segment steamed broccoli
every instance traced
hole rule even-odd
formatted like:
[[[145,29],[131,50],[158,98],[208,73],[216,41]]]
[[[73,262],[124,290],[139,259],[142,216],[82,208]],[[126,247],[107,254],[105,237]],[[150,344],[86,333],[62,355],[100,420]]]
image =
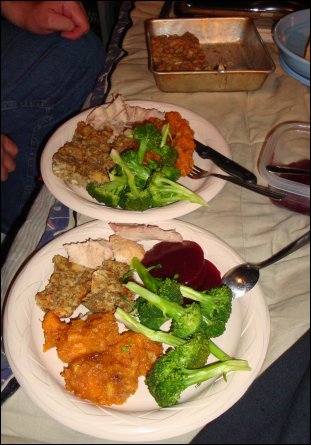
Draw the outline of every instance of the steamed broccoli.
[[[197,332],[191,339],[182,339],[170,333],[159,330],[154,330],[147,327],[142,324],[132,315],[120,308],[117,308],[115,314],[120,321],[129,329],[135,332],[140,333],[152,340],[172,346],[179,346],[188,344],[193,346],[189,349],[192,349],[194,344],[192,341],[194,338],[205,344],[201,344],[201,352],[206,357],[205,359],[196,357],[196,362],[205,363],[207,356],[207,347],[205,343],[208,339],[208,351],[220,361],[227,361],[233,358],[220,348],[202,332]]]
[[[229,372],[251,370],[246,360],[239,360],[232,358],[223,351],[201,332],[197,333],[191,338],[187,340],[177,337],[170,333],[150,329],[138,322],[137,319],[120,308],[118,308],[115,314],[119,320],[125,324],[125,326],[134,331],[143,334],[152,340],[170,345],[175,347],[168,350],[166,354],[159,357],[147,375],[145,382],[150,392],[160,407],[167,407],[175,405],[178,401],[182,392],[188,387],[216,377],[225,376]],[[209,354],[213,355],[221,361],[204,366]]]
[[[138,321],[135,317],[118,307],[115,313],[116,317],[129,329],[135,332],[140,333],[144,335],[148,338],[154,341],[162,343],[173,346],[179,346],[184,344],[186,340],[183,339],[166,332],[159,330],[154,330],[145,326]]]
[[[172,318],[172,333],[177,336],[183,338],[188,338],[201,328],[202,320],[200,305],[196,303],[183,307],[177,303],[169,301],[164,298],[133,282],[128,282],[125,286],[133,292],[144,298],[161,310],[166,317]]]
[[[206,201],[197,194],[183,186],[169,179],[164,177],[159,173],[154,173],[151,177],[149,182],[148,189],[151,195],[153,207],[161,207],[173,202],[186,200],[195,203],[205,206],[208,205]]]
[[[91,182],[87,185],[86,189],[89,194],[99,202],[101,202],[110,207],[114,207],[114,208],[118,206],[122,195],[124,194],[127,187],[127,180],[125,176],[118,177],[114,177],[114,179],[109,182],[99,183]]]
[[[180,283],[173,279],[168,278],[162,279],[154,278],[141,262],[137,258],[133,258],[131,265],[133,269],[135,269],[147,289],[170,301],[173,301],[179,304],[183,304],[183,297],[180,291]],[[135,301],[135,306],[141,323],[153,329],[159,329],[167,319],[161,310],[142,297],[140,297]]]
[[[169,407],[175,405],[178,401],[183,391],[190,386],[199,384],[209,379],[224,376],[225,380],[227,373],[234,371],[245,371],[250,369],[247,361],[234,359],[223,361],[213,363],[200,368],[191,369],[187,365],[182,365],[181,361],[177,353],[179,346],[174,350],[170,351],[166,354],[159,357],[146,377],[145,382],[148,387],[149,391],[160,407]]]
[[[136,318],[131,315],[120,308],[118,308],[116,312],[117,318],[127,327],[133,331],[140,333],[152,340],[164,343],[171,346],[178,346],[178,348],[174,349],[176,356],[182,367],[185,366],[192,368],[204,366],[211,351],[213,351],[219,356],[228,360],[230,357],[213,343],[204,333],[200,332],[188,340],[179,338],[170,333],[159,330],[154,330],[147,327],[138,322]]]
[[[225,330],[226,324],[231,314],[232,308],[232,291],[228,286],[224,285],[202,292],[197,291],[182,284],[180,288],[182,295],[187,298],[200,302],[203,321],[202,327],[208,336],[213,338],[222,334]]]
[[[139,146],[137,156],[138,163],[142,164],[146,152],[154,149],[155,148],[160,146],[162,138],[161,134],[152,123],[145,123],[147,124],[138,125],[134,128],[133,133],[133,138],[139,142]]]
[[[137,152],[134,150],[127,150],[123,152],[120,155],[123,160],[131,172],[134,176],[136,185],[141,189],[144,189],[151,174],[151,169],[146,165],[141,164],[137,162]]]
[[[124,202],[123,207],[128,210],[138,211],[142,211],[147,209],[151,207],[151,198],[148,190],[146,189],[142,190],[137,187],[135,181],[135,177],[124,161],[116,150],[112,148],[110,155],[112,159],[122,170],[123,174],[127,176],[128,186],[130,191],[125,193]]]
[[[163,177],[170,179],[170,180],[175,182],[181,177],[181,173],[180,170],[172,166],[170,166],[164,165],[159,172]]]

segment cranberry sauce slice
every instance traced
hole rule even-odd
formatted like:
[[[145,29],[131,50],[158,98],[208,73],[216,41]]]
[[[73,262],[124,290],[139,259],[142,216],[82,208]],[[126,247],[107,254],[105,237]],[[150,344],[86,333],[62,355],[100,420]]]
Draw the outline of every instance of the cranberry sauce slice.
[[[184,284],[194,280],[201,272],[204,266],[204,254],[202,248],[195,242],[186,240],[181,242],[171,242],[163,241],[154,245],[150,250],[146,252],[142,262],[146,268],[154,265],[161,264],[161,268],[152,269],[151,274],[155,277],[160,278],[167,277],[172,278],[176,275],[178,275],[178,281]]]

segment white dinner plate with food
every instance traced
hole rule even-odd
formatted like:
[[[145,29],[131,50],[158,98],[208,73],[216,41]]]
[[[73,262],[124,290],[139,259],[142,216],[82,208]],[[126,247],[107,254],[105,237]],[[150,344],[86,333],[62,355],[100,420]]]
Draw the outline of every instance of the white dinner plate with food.
[[[107,221],[112,220],[122,222],[136,222],[147,223],[172,219],[189,213],[199,208],[200,204],[183,201],[177,202],[158,208],[152,208],[142,212],[130,211],[106,206],[98,202],[89,195],[85,188],[79,187],[61,179],[54,174],[52,166],[53,155],[67,142],[71,141],[78,122],[85,121],[92,109],[88,109],[67,121],[55,131],[46,144],[41,159],[41,174],[45,184],[53,195],[61,202],[73,210],[92,218]],[[136,100],[125,102],[130,106],[158,110],[163,112],[172,111],[178,111],[183,119],[187,119],[195,135],[195,139],[214,148],[222,154],[231,159],[232,156],[227,143],[217,128],[201,116],[191,111],[179,106],[160,102]],[[187,177],[182,177],[178,182],[197,193],[207,202],[216,196],[225,185],[225,181],[213,177],[197,180],[193,180]],[[200,158],[195,151],[193,157],[195,164],[214,173],[221,173],[220,169],[209,160]]]
[[[232,313],[223,335],[214,339],[215,343],[228,354],[236,358],[247,360],[252,371],[235,372],[227,375],[227,382],[222,378],[200,384],[187,389],[183,394],[178,404],[169,408],[161,409],[149,393],[143,378],[140,379],[138,389],[135,394],[128,398],[125,404],[106,407],[96,406],[87,401],[79,399],[66,391],[64,381],[60,374],[64,366],[57,356],[55,348],[43,353],[44,335],[42,327],[43,312],[34,301],[36,293],[44,289],[53,270],[52,257],[58,254],[67,256],[63,245],[67,243],[102,238],[108,239],[113,232],[108,224],[102,221],[92,221],[67,232],[53,240],[37,252],[24,267],[13,284],[9,293],[4,313],[4,344],[9,363],[16,378],[27,395],[44,411],[54,419],[72,429],[95,437],[123,442],[143,442],[167,439],[181,435],[204,426],[225,412],[240,399],[260,372],[267,351],[270,329],[269,313],[260,286],[256,285],[247,296],[233,301]],[[181,234],[184,240],[193,240],[202,247],[205,257],[214,263],[222,274],[243,260],[228,245],[214,235],[202,229],[187,223],[175,220],[157,223],[161,229],[174,229]],[[149,240],[140,242],[147,251],[158,241]]]

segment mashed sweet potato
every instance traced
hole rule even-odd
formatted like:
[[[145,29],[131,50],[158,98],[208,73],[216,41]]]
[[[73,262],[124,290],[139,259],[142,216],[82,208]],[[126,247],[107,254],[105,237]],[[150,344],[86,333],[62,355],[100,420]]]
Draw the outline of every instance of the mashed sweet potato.
[[[111,312],[91,314],[85,319],[76,319],[67,323],[62,321],[52,312],[48,312],[44,317],[42,324],[45,337],[44,351],[56,347],[59,358],[68,365],[61,373],[65,380],[66,389],[77,397],[88,400],[97,405],[106,406],[125,403],[129,396],[135,393],[138,387],[138,377],[146,375],[162,352],[162,344],[150,340],[143,335],[129,331],[120,334],[116,320]]]

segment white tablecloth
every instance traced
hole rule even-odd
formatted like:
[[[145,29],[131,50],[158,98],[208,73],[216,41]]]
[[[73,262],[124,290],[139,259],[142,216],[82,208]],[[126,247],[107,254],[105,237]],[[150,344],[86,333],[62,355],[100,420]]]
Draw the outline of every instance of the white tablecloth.
[[[120,93],[128,100],[154,100],[182,106],[199,114],[216,126],[229,144],[234,160],[253,171],[258,176],[258,182],[264,184],[257,170],[258,156],[268,133],[278,124],[288,121],[310,122],[310,90],[284,72],[278,63],[278,51],[271,38],[271,32],[264,31],[262,35],[276,66],[276,71],[270,75],[260,89],[252,92],[176,93],[167,93],[159,91],[147,66],[147,54],[144,33],[144,19],[157,17],[163,2],[153,1],[138,1],[131,15],[133,24],[126,34],[123,47],[129,53],[118,64],[111,80],[112,84],[108,100],[115,94]],[[265,197],[227,183],[220,193],[210,201],[209,208],[201,208],[179,219],[204,228],[220,237],[246,260],[255,262],[263,260],[309,230],[309,216],[296,213],[275,206]],[[304,333],[309,329],[309,280],[310,276],[309,247],[307,246],[260,272],[260,283],[269,309],[271,320],[271,335],[267,354],[262,371],[268,367]],[[33,404],[20,388],[2,407],[2,443],[119,443],[84,435],[71,430],[56,422]],[[26,224],[21,230],[3,271],[3,290],[4,292],[21,262],[34,248],[44,230],[44,223],[49,207],[55,201],[44,187]],[[165,440],[157,443],[189,443],[197,430],[177,438]],[[88,221],[86,217],[79,215],[78,223]],[[32,227],[39,227],[36,233]],[[41,214],[41,221],[36,219]]]

